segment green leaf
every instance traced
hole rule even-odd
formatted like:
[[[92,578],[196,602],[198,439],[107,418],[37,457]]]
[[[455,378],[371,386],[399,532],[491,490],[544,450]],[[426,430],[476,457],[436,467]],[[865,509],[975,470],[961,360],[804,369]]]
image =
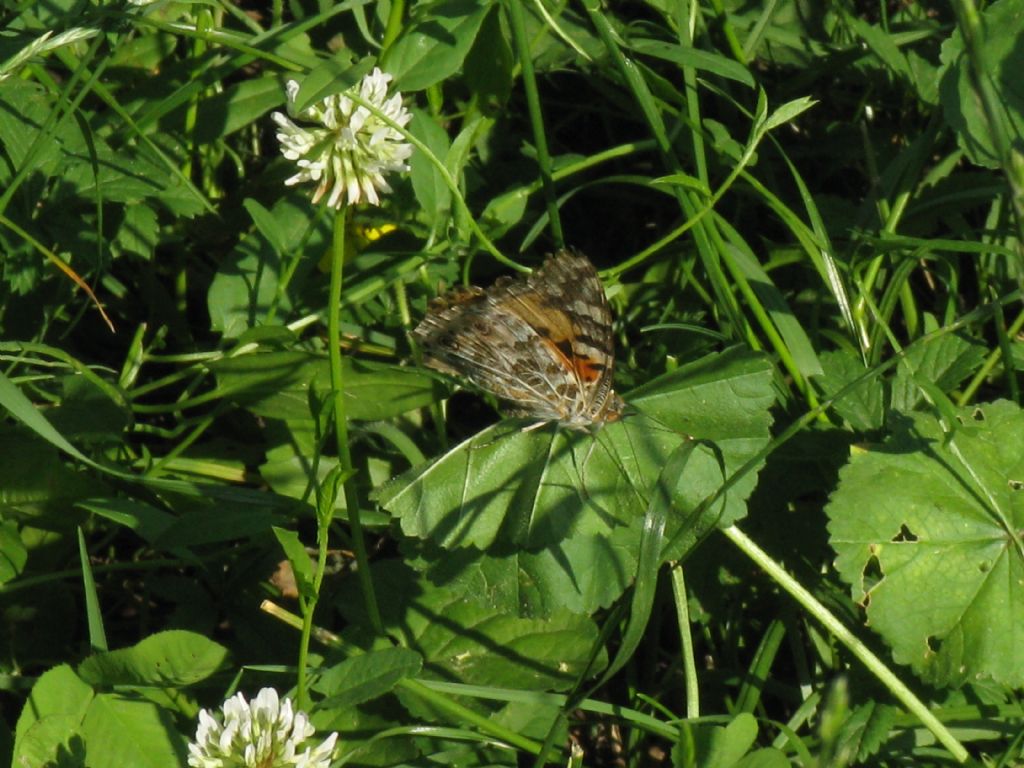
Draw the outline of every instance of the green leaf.
[[[5,520],[0,522],[0,584],[10,581],[21,573],[28,559],[28,552],[20,537],[17,524],[13,521]]]
[[[213,504],[204,503],[180,516],[161,533],[154,542],[154,546],[165,549],[170,549],[251,538],[260,538],[267,535],[272,524],[282,520],[275,512],[284,512],[284,509],[257,508],[241,499],[237,501],[222,499]],[[270,500],[277,502],[285,501],[279,497],[269,496]]]
[[[77,534],[79,548],[80,566],[82,573],[85,605],[89,635],[90,647],[95,651],[107,651],[108,646],[99,599],[84,536],[80,527]]]
[[[129,766],[140,768],[165,768],[169,766],[183,765],[187,754],[185,739],[179,733],[169,711],[149,701],[129,698],[123,695],[100,693],[92,702],[85,717],[82,730],[86,744],[86,765],[95,768],[123,768]]]
[[[628,47],[638,53],[673,62],[683,67],[687,67],[717,75],[738,82],[751,88],[755,87],[755,82],[749,70],[738,62],[725,56],[696,48],[654,39],[639,39],[635,38],[628,41]]]
[[[92,655],[80,664],[78,673],[84,681],[95,686],[123,685],[173,687],[190,685],[207,678],[227,663],[228,649],[198,634],[182,630],[171,630],[153,634],[131,647]]]
[[[457,591],[438,586],[417,575],[400,562],[388,561],[374,566],[373,575],[385,629],[403,637],[408,648],[421,654],[424,664],[424,675],[436,679],[525,690],[565,690],[572,686],[591,658],[599,630],[590,618],[559,611],[544,619],[528,619],[506,613],[499,613],[483,602],[471,599]],[[344,595],[337,607],[354,622],[363,623],[361,602]],[[598,670],[606,663],[602,655],[598,660]]]
[[[882,427],[884,412],[883,406],[884,394],[881,379],[877,376],[862,382],[846,392],[832,406],[836,413],[848,422],[853,429],[860,431],[870,431]],[[858,355],[845,349],[820,354],[819,358],[824,372],[818,380],[822,390],[827,397],[832,397],[868,371]]]
[[[948,440],[935,416],[920,413],[897,421],[898,428],[883,445],[855,452],[840,475],[840,485],[828,505],[829,529],[838,572],[852,587],[853,598],[865,606],[869,625],[889,643],[898,662],[910,665],[923,679],[938,686],[986,677],[1017,688],[1024,683],[1024,552],[1019,531],[1024,527],[1024,415],[1015,404],[1002,401],[958,411],[958,427]]]
[[[757,720],[750,713],[741,713],[728,722],[724,727],[706,724],[685,722],[681,724],[686,734],[677,742],[672,751],[672,766],[699,766],[703,768],[784,768],[791,764],[782,751],[772,749],[760,749],[750,752],[758,733]]]
[[[272,530],[291,565],[296,584],[300,595],[307,599],[314,597],[313,572],[313,565],[309,554],[296,533],[273,525]]]
[[[88,464],[92,464],[91,460],[83,454],[62,435],[8,377],[0,371],[0,407],[4,408],[16,419],[52,445],[74,457]]]
[[[266,113],[282,104],[285,98],[285,92],[281,77],[275,73],[258,77],[245,79],[198,99],[198,109],[195,124],[194,141],[203,144],[217,142],[234,132],[261,120]]]
[[[94,697],[93,689],[76,675],[69,665],[61,665],[47,671],[38,678],[31,691],[18,719],[15,732],[14,765],[44,766],[54,759],[62,746],[66,747],[75,737]]]
[[[762,126],[762,130],[766,131],[770,131],[794,119],[807,110],[815,106],[818,102],[808,97],[802,97],[785,103],[767,116]]]
[[[502,26],[501,4],[495,4],[487,15],[475,37],[472,47],[466,58],[463,73],[466,84],[473,94],[485,114],[495,115],[507,104],[511,91],[515,69],[515,60],[508,34]]]
[[[265,352],[223,359],[209,364],[210,369],[216,374],[222,396],[260,416],[299,420],[310,419],[310,387],[325,391],[330,389],[329,363],[325,356],[298,351]],[[346,411],[349,418],[364,420],[386,419],[429,404],[437,399],[438,387],[434,378],[426,373],[399,366],[355,360],[345,356],[342,361]]]
[[[1024,135],[1024,80],[1018,74],[1024,70],[1024,49],[1020,44],[1020,31],[1024,25],[1024,0],[1000,0],[991,4],[981,15],[981,24],[984,34],[978,44],[981,50],[981,77],[988,79],[999,100],[999,118],[1011,143],[1019,143]],[[978,97],[971,73],[971,63],[964,48],[963,36],[958,26],[942,46],[940,57],[943,64],[939,89],[940,99],[946,121],[956,132],[959,145],[974,164],[997,169],[1002,163],[993,140],[989,120]]]
[[[350,658],[325,670],[311,688],[327,697],[319,704],[319,708],[337,708],[350,706],[374,699],[392,690],[400,680],[418,675],[424,663],[419,654],[406,648],[395,647],[371,652]]]
[[[505,421],[467,441],[427,465],[409,471],[377,491],[378,502],[399,519],[405,534],[432,542],[423,552],[436,579],[456,579],[468,592],[487,596],[496,607],[541,615],[560,606],[586,613],[617,599],[634,575],[644,513],[649,503],[649,489],[677,447],[692,436],[699,441],[675,486],[674,509],[665,529],[670,538],[690,523],[684,512],[696,509],[723,484],[724,477],[750,460],[767,443],[772,401],[771,370],[764,358],[735,351],[704,358],[634,391],[626,399],[631,411],[620,421],[606,425],[595,436],[557,428],[553,423],[523,432],[526,421]],[[757,482],[754,472],[738,480],[712,512],[724,524],[744,516],[745,500]],[[663,558],[680,556],[683,538],[662,552]],[[472,550],[439,556],[431,547]]]
[[[477,35],[479,29],[491,5],[490,0],[440,0],[440,2],[417,4],[411,23],[407,24],[400,36],[387,51],[381,62],[381,68],[395,76],[395,88],[401,91],[418,91],[440,82],[458,72]]]
[[[326,217],[311,217],[308,201],[297,195],[289,195],[278,200],[270,211],[275,235],[271,241],[259,231],[249,232],[228,256],[221,261],[207,293],[207,303],[212,329],[222,332],[227,338],[236,338],[250,329],[272,321],[275,312],[277,318],[286,318],[292,307],[292,295],[300,291],[306,280],[316,278],[315,266],[329,241]],[[279,281],[285,257],[297,260],[297,266],[285,291]]]
[[[451,193],[434,161],[423,152],[417,151],[409,158],[410,178],[421,216],[425,217],[431,228],[443,230],[443,224],[450,217]],[[438,163],[443,163],[450,146],[448,135],[442,126],[427,112],[420,110],[412,110],[413,118],[409,125],[409,131],[429,149]]]
[[[156,542],[159,538],[176,520],[174,516],[163,510],[134,499],[118,497],[114,498],[101,498],[89,499],[78,503],[77,506],[99,516],[130,529],[151,544]]]
[[[901,412],[908,413],[916,408],[924,399],[924,395],[914,379],[933,383],[942,393],[951,391],[980,367],[987,353],[987,347],[977,340],[959,332],[936,337],[927,343],[914,345],[907,349],[904,361],[900,362],[892,385],[891,408]]]

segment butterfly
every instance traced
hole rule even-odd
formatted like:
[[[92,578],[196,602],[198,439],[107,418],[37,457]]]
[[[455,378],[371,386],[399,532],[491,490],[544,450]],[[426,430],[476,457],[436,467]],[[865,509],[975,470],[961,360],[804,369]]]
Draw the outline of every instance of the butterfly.
[[[562,250],[549,257],[540,268],[524,278],[501,278],[488,290],[472,286],[456,289],[430,302],[427,314],[412,333],[423,349],[425,364],[441,373],[463,378],[512,405],[514,415],[545,422],[556,421],[569,428],[587,431],[621,418],[626,405],[613,390],[614,348],[609,304],[595,269],[586,256],[575,250]]]

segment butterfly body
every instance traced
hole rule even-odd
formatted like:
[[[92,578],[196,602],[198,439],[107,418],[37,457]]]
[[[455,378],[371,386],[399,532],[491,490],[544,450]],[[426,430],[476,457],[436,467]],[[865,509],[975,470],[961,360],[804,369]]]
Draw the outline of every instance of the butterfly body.
[[[476,287],[458,288],[432,302],[426,316],[413,332],[423,349],[426,365],[443,373],[464,378],[512,405],[514,414],[542,421],[555,421],[574,429],[585,430],[620,419],[625,405],[613,389],[614,349],[610,309],[601,283],[591,262],[579,252],[563,250],[548,258],[541,268],[524,278],[500,278],[488,291]]]

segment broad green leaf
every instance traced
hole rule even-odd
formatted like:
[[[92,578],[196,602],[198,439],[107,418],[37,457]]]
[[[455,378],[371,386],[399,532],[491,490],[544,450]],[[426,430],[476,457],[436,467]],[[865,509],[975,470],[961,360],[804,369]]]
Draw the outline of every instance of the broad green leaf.
[[[241,500],[229,500],[223,499],[213,503],[202,502],[178,518],[157,537],[154,546],[165,549],[170,549],[252,538],[262,538],[268,534],[272,525],[276,523],[284,524],[280,513],[287,511],[292,515],[298,510],[286,510],[283,506],[276,509],[266,507],[260,508]],[[270,500],[277,502],[287,502],[287,500],[271,495]]]
[[[373,576],[385,629],[404,638],[406,647],[422,656],[424,664],[423,674],[433,679],[529,690],[565,690],[573,684],[590,659],[598,634],[597,627],[588,617],[572,615],[562,610],[545,619],[526,619],[513,614],[499,613],[483,602],[468,598],[459,592],[435,585],[397,561],[388,561],[374,567]],[[356,623],[363,624],[361,602],[346,594],[338,601],[338,608]],[[603,654],[598,660],[597,671],[605,665]]]
[[[381,68],[395,76],[395,88],[402,91],[418,91],[440,82],[458,72],[491,5],[490,0],[439,0],[438,2],[418,4],[412,19],[395,42],[387,51],[381,63]]]
[[[92,768],[123,768],[128,765],[137,768],[165,768],[184,764],[187,752],[185,739],[178,731],[169,711],[149,701],[108,693],[100,693],[93,700],[84,719],[82,731],[86,745],[86,764]]]
[[[429,113],[421,110],[413,110],[413,118],[409,125],[409,131],[430,150],[434,158],[429,158],[425,152],[415,151],[409,160],[412,187],[420,208],[419,215],[425,218],[432,230],[443,230],[442,224],[450,214],[451,200],[451,193],[434,162],[443,163],[449,151],[450,143],[447,133]]]
[[[887,641],[897,662],[908,664],[925,680],[936,685],[957,684],[986,677],[1016,688],[1024,684],[1024,557],[1020,531],[1024,525],[1024,415],[1015,404],[1001,401],[958,411],[959,423],[948,441],[934,416],[918,414],[896,421],[896,430],[884,444],[855,452],[840,475],[840,485],[827,507],[831,543],[837,554],[836,569],[851,586],[854,599],[865,606],[869,625]]]
[[[898,365],[892,386],[891,408],[908,414],[924,401],[924,395],[914,378],[934,384],[941,392],[950,392],[981,366],[987,353],[987,346],[961,333],[941,335],[925,344],[912,345],[906,352],[905,360]]]
[[[561,607],[587,613],[616,599],[634,577],[643,516],[649,502],[649,489],[678,446],[692,437],[698,441],[676,486],[675,511],[666,524],[669,539],[689,522],[681,511],[694,511],[721,486],[725,478],[753,457],[767,443],[772,397],[770,366],[763,358],[735,351],[706,357],[640,388],[625,397],[631,412],[592,435],[569,431],[550,424],[523,432],[528,421],[505,421],[458,446],[428,465],[412,469],[382,488],[377,497],[383,507],[399,518],[405,534],[430,541],[423,554],[435,579],[454,579],[469,592],[483,596],[502,608],[541,615]],[[735,483],[713,513],[724,524],[741,518],[757,477],[751,472]],[[678,557],[686,543],[681,540],[661,553],[663,558]],[[433,547],[467,550],[439,556]]]
[[[374,651],[350,658],[323,671],[311,688],[327,697],[320,704],[320,708],[334,708],[350,706],[376,698],[392,690],[400,680],[418,675],[422,669],[423,661],[419,654],[406,648],[395,647]]]
[[[292,309],[292,294],[300,291],[329,241],[326,218],[311,217],[308,201],[297,195],[289,195],[278,200],[270,211],[275,223],[276,236],[272,242],[258,231],[247,234],[221,263],[207,293],[207,305],[213,330],[219,331],[229,338],[237,338],[248,330],[271,321],[282,322]],[[285,260],[297,260],[298,265],[291,277],[287,292],[279,283],[280,272],[287,267]],[[276,250],[283,245],[285,251]]]
[[[501,5],[495,4],[487,15],[475,37],[472,47],[466,58],[463,73],[466,84],[473,94],[485,115],[495,115],[507,105],[516,69],[510,34],[502,24]]]
[[[861,383],[849,390],[832,405],[833,409],[857,431],[869,431],[880,428],[883,424],[884,408],[884,393],[881,379],[877,376]],[[868,371],[859,356],[847,350],[837,350],[824,353],[819,356],[824,373],[817,381],[826,397],[832,397]]]
[[[220,141],[232,133],[256,122],[262,122],[264,114],[282,104],[285,98],[285,91],[281,76],[275,74],[269,74],[261,77],[249,78],[232,84],[199,100],[194,139],[203,144]]]
[[[44,766],[54,758],[63,745],[65,750],[78,731],[94,696],[92,688],[79,678],[67,664],[50,669],[42,674],[35,683],[18,719],[15,734],[14,765]]]
[[[354,65],[342,59],[334,58],[322,62],[301,78],[299,91],[296,97],[295,110],[300,112],[329,96],[343,92],[358,85],[363,78],[373,69],[374,63],[372,59],[365,59]],[[284,97],[285,91],[283,85],[278,87],[280,96]]]
[[[120,685],[147,685],[163,687],[176,687],[190,685],[207,678],[223,666],[228,658],[228,650],[215,642],[195,633],[182,630],[170,630],[151,635],[129,648],[95,654],[84,660],[77,670],[83,680],[97,687]]]
[[[991,4],[981,15],[981,24],[984,34],[978,45],[981,50],[982,77],[989,81],[998,98],[998,119],[1011,144],[1019,144],[1024,134],[1024,79],[1018,75],[1024,70],[1024,49],[1020,44],[1020,32],[1024,25],[1024,0],[1000,0]],[[939,92],[946,122],[956,131],[959,144],[973,163],[991,168],[999,168],[1001,163],[992,135],[988,116],[982,106],[972,78],[971,63],[965,50],[961,32],[958,26],[941,47],[942,68]]]
[[[310,386],[326,393],[330,387],[329,363],[325,356],[298,351],[281,351],[255,354],[223,359],[210,364],[210,369],[216,374],[222,396],[261,416],[298,420],[310,418]],[[356,360],[344,356],[342,363],[347,417],[361,420],[384,419],[427,405],[437,399],[437,385],[434,378],[422,372],[399,366]]]

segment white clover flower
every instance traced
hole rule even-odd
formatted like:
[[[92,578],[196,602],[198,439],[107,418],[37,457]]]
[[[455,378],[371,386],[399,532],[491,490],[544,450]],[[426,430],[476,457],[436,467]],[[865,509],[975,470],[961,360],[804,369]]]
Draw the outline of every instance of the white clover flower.
[[[314,734],[315,730],[304,712],[293,712],[291,700],[287,698],[281,703],[274,688],[263,688],[250,704],[240,692],[222,704],[222,717],[220,721],[204,709],[200,711],[195,741],[189,744],[188,765],[194,768],[329,768],[338,733],[333,733],[317,746],[307,746],[303,752],[298,751],[301,745]]]
[[[356,89],[332,95],[296,114],[294,106],[299,84],[294,80],[287,83],[288,115],[319,125],[315,127],[301,127],[282,113],[276,112],[271,116],[279,128],[277,135],[284,156],[298,165],[300,171],[285,181],[288,186],[307,181],[319,182],[312,199],[315,204],[329,191],[327,204],[335,208],[364,201],[376,205],[380,203],[378,192],[391,192],[384,174],[410,170],[406,161],[412,153],[412,146],[404,140],[401,134],[364,106],[355,103],[350,96]],[[392,77],[375,67],[358,85],[358,96],[403,128],[413,116],[403,106],[400,92],[387,98],[388,85]]]

